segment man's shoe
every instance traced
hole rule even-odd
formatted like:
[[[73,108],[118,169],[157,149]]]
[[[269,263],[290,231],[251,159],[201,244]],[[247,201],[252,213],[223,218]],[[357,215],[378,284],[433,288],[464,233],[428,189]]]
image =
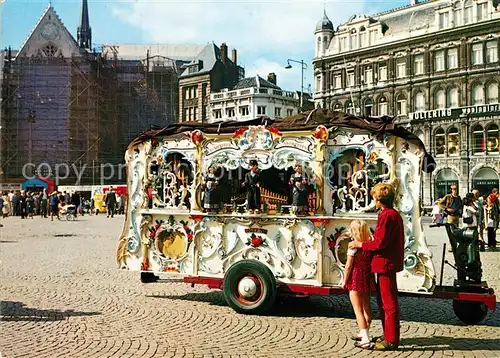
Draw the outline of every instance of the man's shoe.
[[[382,351],[393,351],[398,349],[398,345],[391,343],[388,342],[384,340],[382,341],[376,342],[373,348],[373,350]]]

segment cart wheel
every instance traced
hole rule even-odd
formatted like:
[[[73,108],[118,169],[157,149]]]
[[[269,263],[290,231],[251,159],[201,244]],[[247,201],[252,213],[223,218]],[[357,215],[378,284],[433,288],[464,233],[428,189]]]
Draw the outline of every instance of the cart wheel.
[[[487,306],[483,302],[467,301],[453,300],[453,309],[457,317],[461,321],[467,324],[476,324],[482,321],[486,316],[488,312]]]
[[[277,291],[275,278],[270,269],[262,263],[251,260],[243,260],[236,263],[229,268],[225,275],[223,285],[223,290],[225,299],[229,306],[239,313],[256,314],[263,313],[271,307],[275,300]]]
[[[157,282],[159,278],[159,276],[157,276],[153,273],[151,272],[141,272],[140,275],[140,279],[142,283],[150,283]]]

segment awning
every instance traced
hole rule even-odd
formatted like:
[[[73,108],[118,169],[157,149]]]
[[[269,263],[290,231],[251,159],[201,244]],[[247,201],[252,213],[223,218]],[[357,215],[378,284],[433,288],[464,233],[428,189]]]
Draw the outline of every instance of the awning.
[[[47,192],[50,193],[53,191],[54,187],[54,182],[44,178],[39,177],[36,177],[25,180],[21,185],[22,190],[28,190],[47,189]]]

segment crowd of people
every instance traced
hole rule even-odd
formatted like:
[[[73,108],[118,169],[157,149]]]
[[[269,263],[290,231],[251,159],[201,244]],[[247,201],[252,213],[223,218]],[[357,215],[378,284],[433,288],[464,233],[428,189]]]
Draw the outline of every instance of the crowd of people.
[[[23,219],[38,216],[45,218],[51,217],[52,222],[55,216],[59,220],[61,214],[65,214],[70,210],[74,210],[74,216],[89,214],[89,215],[98,214],[98,210],[95,210],[94,199],[83,195],[78,192],[67,193],[66,191],[60,192],[57,190],[49,194],[45,188],[41,192],[36,192],[21,190],[17,191],[3,192],[0,198],[0,209],[2,214],[2,218],[6,218],[10,216],[19,216]],[[106,192],[105,201],[107,213],[107,217],[114,217],[115,214],[124,214],[126,203],[126,195],[117,195],[113,189]]]
[[[451,185],[451,192],[435,202],[432,213],[432,217],[433,223],[441,223],[445,222],[459,226],[462,219],[462,226],[477,229],[479,237],[481,250],[485,250],[486,246],[490,249],[495,249],[497,244],[496,235],[500,220],[500,199],[498,189],[494,188],[491,192],[486,195],[480,195],[479,190],[474,189],[464,197],[463,201],[458,194],[456,185]],[[484,235],[486,229],[486,241]]]

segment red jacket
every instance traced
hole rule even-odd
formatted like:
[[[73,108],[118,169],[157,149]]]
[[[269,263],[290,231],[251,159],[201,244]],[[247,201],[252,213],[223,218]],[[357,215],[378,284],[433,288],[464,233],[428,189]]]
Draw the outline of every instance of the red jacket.
[[[371,268],[373,273],[377,273],[398,272],[403,270],[404,254],[404,243],[405,239],[403,222],[399,213],[394,208],[385,208],[379,213],[374,235],[374,240],[362,244],[363,251],[372,251],[374,255],[372,259]]]

